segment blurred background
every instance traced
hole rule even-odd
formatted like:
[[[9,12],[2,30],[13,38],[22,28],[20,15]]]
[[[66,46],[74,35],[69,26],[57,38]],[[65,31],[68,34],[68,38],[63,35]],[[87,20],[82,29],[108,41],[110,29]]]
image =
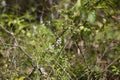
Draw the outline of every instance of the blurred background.
[[[120,80],[120,22],[120,0],[0,0],[0,80]]]

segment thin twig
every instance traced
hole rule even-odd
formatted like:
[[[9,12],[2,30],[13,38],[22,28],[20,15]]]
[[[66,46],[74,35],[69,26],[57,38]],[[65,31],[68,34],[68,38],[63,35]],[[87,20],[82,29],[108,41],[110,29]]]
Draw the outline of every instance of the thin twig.
[[[115,59],[105,68],[104,72],[105,71],[107,71],[107,69],[111,66],[117,61],[120,59],[120,57],[119,57]]]
[[[22,46],[19,45],[17,40],[13,33],[4,28],[1,24],[0,26],[0,29],[4,30],[4,31],[12,36],[15,41],[14,45],[10,44],[9,44],[9,46],[13,46],[17,47],[28,57],[30,61],[32,66],[33,66],[34,69],[33,70],[30,74],[29,76],[31,76],[32,72],[33,74],[34,72],[36,69],[36,67],[38,71],[39,70],[41,74],[41,71],[36,64],[38,63],[36,62],[35,62],[31,56],[28,54],[30,53],[28,53],[24,50]],[[8,45],[8,44],[4,43],[2,44]],[[33,65],[33,63],[34,63],[34,64]]]
[[[69,78],[71,80],[72,78],[68,72],[56,61],[56,65],[57,63],[59,67],[60,65],[61,68],[66,74]]]

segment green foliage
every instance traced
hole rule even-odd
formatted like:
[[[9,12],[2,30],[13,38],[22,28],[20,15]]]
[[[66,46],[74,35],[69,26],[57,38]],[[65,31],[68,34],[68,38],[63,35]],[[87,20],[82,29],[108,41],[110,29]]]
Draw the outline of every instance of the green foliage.
[[[116,75],[119,75],[120,73],[120,69],[119,69],[115,66],[110,67],[112,68],[112,72]]]
[[[119,63],[120,55],[119,57],[120,49],[120,35],[119,29],[120,31],[119,7],[117,7],[119,4],[119,0],[104,1],[100,0],[59,0],[61,1],[53,0],[35,0],[37,1],[31,0],[27,1],[23,0],[0,0],[1,5],[0,6],[1,11],[0,12],[0,80],[8,79],[11,80],[112,80],[114,79],[119,80],[120,76],[120,61]]]

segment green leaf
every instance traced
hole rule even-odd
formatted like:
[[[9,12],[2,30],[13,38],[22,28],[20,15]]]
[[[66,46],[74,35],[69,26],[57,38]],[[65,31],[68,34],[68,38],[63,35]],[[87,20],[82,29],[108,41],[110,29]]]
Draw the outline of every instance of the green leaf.
[[[95,11],[93,11],[89,13],[88,16],[87,21],[92,24],[95,22],[95,16],[96,18]]]
[[[76,6],[79,7],[81,6],[81,0],[77,0]]]

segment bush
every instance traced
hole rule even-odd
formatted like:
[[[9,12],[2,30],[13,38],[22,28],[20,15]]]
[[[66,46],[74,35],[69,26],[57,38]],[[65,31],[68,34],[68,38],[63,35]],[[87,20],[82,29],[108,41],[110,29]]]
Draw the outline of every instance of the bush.
[[[41,1],[37,0],[35,1],[31,0],[27,1],[21,0],[12,0],[14,1],[0,0],[1,4],[0,9],[1,9],[0,16],[0,59],[1,60],[0,65],[0,79],[2,80],[6,79],[13,80],[34,80],[38,79],[45,80],[85,80],[119,80],[120,69],[119,60],[120,59],[119,54],[120,50],[119,46],[120,42],[119,29],[120,22],[119,15],[119,0],[104,1],[100,0],[75,0],[77,1],[69,0],[63,0],[59,1],[55,0],[54,1],[50,0],[43,0]]]

